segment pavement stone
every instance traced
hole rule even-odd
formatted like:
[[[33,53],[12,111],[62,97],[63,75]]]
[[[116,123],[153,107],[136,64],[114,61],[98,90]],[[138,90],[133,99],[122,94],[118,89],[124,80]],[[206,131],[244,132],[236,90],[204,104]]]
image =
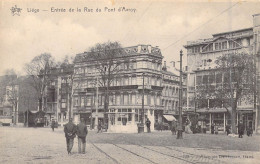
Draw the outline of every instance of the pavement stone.
[[[224,150],[219,146],[211,147],[207,148],[203,147],[186,147],[167,145],[158,146],[153,143],[147,145],[149,139],[152,143],[154,137],[158,137],[161,138],[169,134],[167,133],[155,133],[151,135],[143,134],[140,135],[136,134],[120,135],[122,134],[97,134],[94,132],[90,133],[87,140],[87,145],[86,154],[77,154],[77,137],[74,141],[74,146],[72,151],[72,155],[68,155],[66,151],[66,144],[63,129],[59,129],[53,132],[49,129],[43,128],[16,128],[0,127],[0,163],[17,163],[21,164],[26,163],[70,163],[111,164],[115,163],[130,164],[140,163],[144,164],[153,163],[163,164],[170,163],[199,163],[203,164],[208,163],[212,163],[216,164],[221,163],[251,163],[259,163],[260,159],[260,155],[259,151]],[[133,139],[140,139],[145,138],[147,144],[140,144],[140,142],[131,141],[131,137],[136,137]],[[119,142],[117,142],[121,136],[125,137]],[[186,142],[189,138],[185,140],[175,142]],[[224,137],[220,136],[220,139],[225,139]],[[125,140],[125,144],[121,142]],[[239,142],[243,142],[240,139]],[[103,137],[108,137],[104,139]]]

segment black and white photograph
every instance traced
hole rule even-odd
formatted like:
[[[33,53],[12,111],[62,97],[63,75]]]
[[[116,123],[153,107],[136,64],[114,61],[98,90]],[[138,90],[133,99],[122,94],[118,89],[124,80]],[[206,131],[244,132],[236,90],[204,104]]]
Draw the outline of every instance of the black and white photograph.
[[[106,0],[0,0],[0,164],[86,164],[236,164],[260,164],[260,0]]]

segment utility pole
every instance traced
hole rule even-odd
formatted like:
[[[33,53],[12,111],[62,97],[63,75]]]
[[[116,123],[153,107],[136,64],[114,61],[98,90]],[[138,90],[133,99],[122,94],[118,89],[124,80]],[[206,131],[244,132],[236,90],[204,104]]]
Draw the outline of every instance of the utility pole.
[[[97,76],[96,85],[96,104],[95,102],[96,107],[95,116],[95,125],[97,128],[98,124],[98,78]],[[94,128],[95,130],[95,127]]]
[[[183,91],[182,86],[182,60],[183,52],[181,49],[180,54],[180,72],[179,87],[180,85],[179,94],[179,120],[178,118],[179,124],[177,134],[177,139],[183,139],[182,134],[183,129],[182,126],[182,89]]]
[[[142,74],[143,78],[143,82],[142,93],[142,111],[141,116],[142,114],[141,118],[142,116],[141,123],[142,124],[144,124],[144,73]]]
[[[138,133],[143,133],[144,131],[144,72],[142,75],[143,79],[142,90],[142,103],[141,116],[140,121],[141,119],[141,123],[138,124]]]

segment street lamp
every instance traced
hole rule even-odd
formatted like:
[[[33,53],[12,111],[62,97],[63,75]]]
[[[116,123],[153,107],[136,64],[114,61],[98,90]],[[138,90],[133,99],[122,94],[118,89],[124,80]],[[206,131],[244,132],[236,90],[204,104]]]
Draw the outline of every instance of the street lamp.
[[[180,85],[179,94],[179,120],[178,118],[179,124],[177,134],[177,139],[181,139],[183,138],[182,135],[183,128],[182,127],[182,60],[183,52],[181,49],[180,54],[180,76],[179,87]]]
[[[141,123],[137,124],[138,128],[138,133],[143,133],[144,131],[144,74],[145,76],[144,72],[142,75],[143,79],[143,82],[142,87],[143,85],[142,90],[142,106],[141,113],[141,117],[140,120],[141,118]]]
[[[142,114],[141,118],[142,116],[141,123],[142,124],[144,124],[144,76],[145,74],[144,73],[142,74],[143,78],[143,82],[142,95],[142,111],[141,116]]]

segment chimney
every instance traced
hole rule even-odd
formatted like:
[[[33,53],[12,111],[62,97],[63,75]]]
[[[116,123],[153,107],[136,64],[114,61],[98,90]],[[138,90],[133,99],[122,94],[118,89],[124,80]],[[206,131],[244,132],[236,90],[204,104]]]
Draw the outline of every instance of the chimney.
[[[163,71],[167,71],[166,62],[165,60],[164,63],[164,64],[162,68]]]
[[[175,69],[175,63],[176,62],[172,61],[172,65]]]

